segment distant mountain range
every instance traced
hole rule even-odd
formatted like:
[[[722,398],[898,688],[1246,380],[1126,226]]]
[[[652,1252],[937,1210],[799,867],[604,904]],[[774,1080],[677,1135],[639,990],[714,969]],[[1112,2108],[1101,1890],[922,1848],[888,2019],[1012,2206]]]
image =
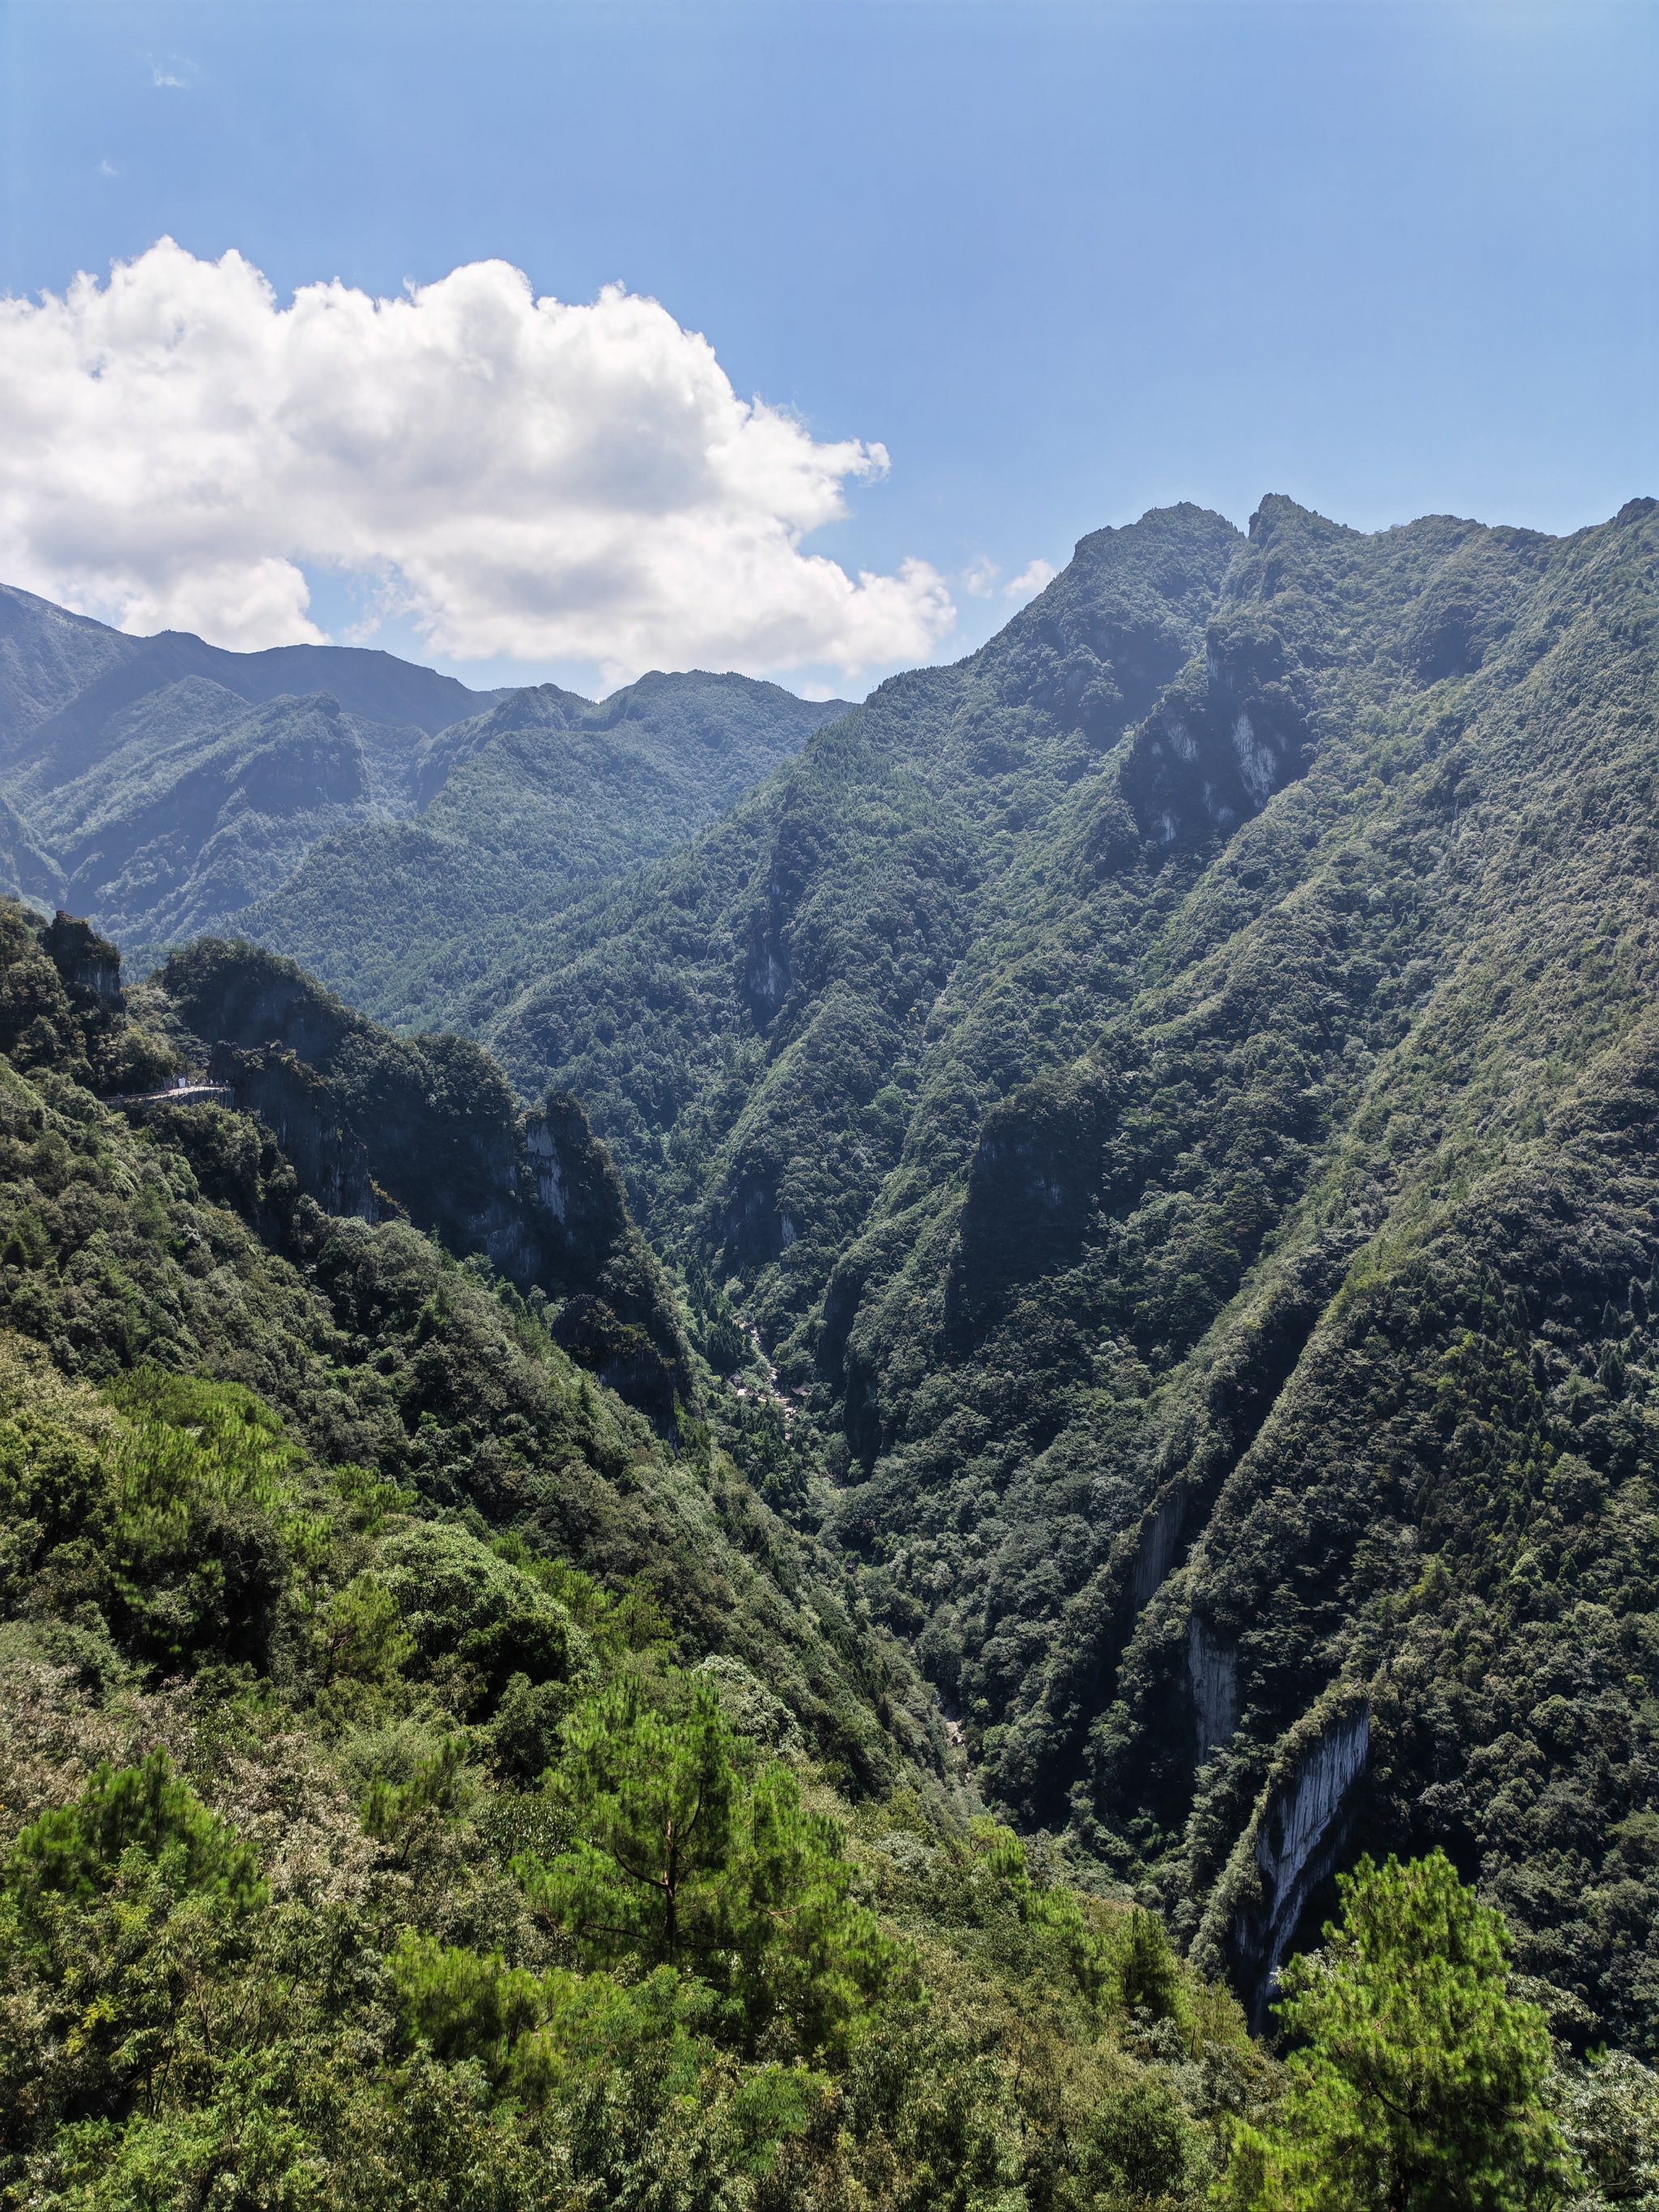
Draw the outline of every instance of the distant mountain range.
[[[398,1013],[426,1011],[425,965],[479,959],[494,920],[554,909],[599,872],[621,872],[695,833],[845,705],[801,702],[777,687],[735,676],[648,676],[598,705],[551,685],[485,693],[380,651],[299,645],[247,654],[224,651],[183,632],[135,639],[21,591],[0,586],[0,885],[46,905],[64,905],[123,938],[138,954],[210,930],[239,929],[252,907],[255,931]],[[355,902],[392,954],[364,969],[349,913]],[[316,866],[283,898],[298,870],[319,845]]]

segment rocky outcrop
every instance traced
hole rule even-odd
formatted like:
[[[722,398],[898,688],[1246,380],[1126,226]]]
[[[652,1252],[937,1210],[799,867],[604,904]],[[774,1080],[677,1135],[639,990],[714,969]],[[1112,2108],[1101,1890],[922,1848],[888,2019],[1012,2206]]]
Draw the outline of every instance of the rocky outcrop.
[[[1367,1765],[1370,1744],[1370,1704],[1360,1699],[1318,1716],[1292,1739],[1216,1900],[1227,1918],[1222,1943],[1237,1985],[1245,1992],[1254,2028],[1264,2027],[1279,1967],[1291,1950],[1309,1899],[1335,1864],[1344,1842],[1352,1795]]]
[[[374,1182],[365,1146],[344,1123],[329,1085],[291,1051],[273,1045],[251,1053],[222,1042],[209,1059],[208,1079],[238,1110],[254,1115],[264,1123],[295,1171],[301,1188],[331,1216],[355,1216],[373,1224],[403,1212]]]
[[[828,845],[822,827],[800,809],[784,812],[774,833],[764,889],[750,910],[744,930],[741,986],[744,999],[757,1028],[767,1028],[780,1012],[796,981],[789,939],[796,911],[825,858]]]
[[[70,993],[107,1013],[117,1013],[123,1006],[120,954],[116,945],[99,934],[88,923],[60,910],[44,933],[42,942]]]
[[[160,983],[193,1034],[211,1048],[208,1072],[270,1130],[306,1193],[327,1212],[374,1221],[400,1214],[459,1254],[479,1253],[522,1291],[538,1291],[556,1304],[554,1334],[667,1431],[677,1400],[690,1403],[696,1389],[672,1299],[658,1263],[631,1220],[620,1178],[574,1097],[554,1093],[538,1111],[522,1115],[495,1061],[462,1037],[401,1038],[357,1015],[289,963],[249,948],[207,941],[173,957]]]
[[[1188,1661],[1194,1721],[1196,1757],[1200,1763],[1231,1741],[1237,1723],[1238,1700],[1237,1649],[1218,1637],[1196,1613],[1189,1621]]]
[[[1310,746],[1306,716],[1284,646],[1270,625],[1249,613],[1210,626],[1204,658],[1173,685],[1138,732],[1123,771],[1121,788],[1143,836],[1164,845],[1228,833],[1261,811],[1275,792],[1303,773]]]

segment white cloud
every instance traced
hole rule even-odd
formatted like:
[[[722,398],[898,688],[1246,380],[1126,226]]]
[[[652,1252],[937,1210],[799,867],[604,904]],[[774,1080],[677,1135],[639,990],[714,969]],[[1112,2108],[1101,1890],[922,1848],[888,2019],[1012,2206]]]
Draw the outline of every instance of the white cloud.
[[[1059,572],[1051,563],[1040,556],[1031,559],[1025,568],[1003,586],[1003,596],[1009,600],[1024,600],[1030,599],[1043,589]]]
[[[973,598],[983,599],[992,596],[997,578],[1000,572],[999,565],[982,553],[963,573],[961,580],[964,590]]]
[[[150,64],[152,82],[156,88],[189,88],[195,82],[198,73],[193,63],[175,58],[166,63],[152,60]]]
[[[597,660],[614,681],[652,665],[861,671],[923,658],[955,619],[945,579],[923,561],[854,578],[800,541],[845,510],[844,485],[885,471],[884,448],[854,440],[822,444],[788,413],[738,398],[710,346],[654,302],[612,286],[586,307],[535,298],[524,275],[501,261],[469,264],[401,298],[378,301],[336,282],[304,287],[284,309],[262,275],[235,252],[208,263],[165,239],[100,284],[83,274],[60,296],[0,301],[0,577],[143,631],[173,625],[243,648],[321,636],[309,616],[306,563],[370,580],[382,610],[410,617],[435,651],[451,657]]]

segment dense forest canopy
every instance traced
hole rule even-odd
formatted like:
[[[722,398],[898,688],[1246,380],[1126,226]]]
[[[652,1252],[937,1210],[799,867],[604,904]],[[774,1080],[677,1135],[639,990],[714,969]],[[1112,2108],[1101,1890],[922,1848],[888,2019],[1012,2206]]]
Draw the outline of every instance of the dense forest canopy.
[[[234,653],[179,632],[139,640],[0,585],[0,866],[9,889],[93,919],[144,966],[171,945],[228,924],[302,957],[370,1012],[399,1020],[441,1014],[463,982],[488,972],[498,944],[691,836],[842,708],[738,676],[652,673],[596,703],[550,684],[484,693],[379,651],[307,645]]]
[[[775,1401],[745,1401],[698,1361],[671,1442],[562,1346],[562,1316],[610,1288],[611,1245],[537,1247],[522,1291],[480,1253],[457,1257],[386,1189],[354,1212],[318,1202],[361,1109],[398,1108],[429,1143],[470,1133],[489,1172],[499,1077],[471,1048],[472,1114],[405,1091],[407,1048],[279,968],[305,1002],[289,1033],[328,1066],[285,1112],[295,1156],[231,1096],[248,1075],[173,1091],[200,1041],[188,1028],[236,957],[187,961],[126,1003],[110,947],[81,924],[41,924],[12,905],[0,924],[0,2199],[21,2206],[723,2206],[1082,2204],[1121,2185],[1194,2207],[1226,2158],[1225,2128],[1268,2078],[1233,1997],[1188,1970],[1150,1912],[1068,1885],[1052,1860],[973,1809],[932,1698],[800,1504],[815,1472]],[[564,1157],[605,1184],[592,1139],[563,1129]],[[246,955],[248,989],[270,989],[273,963]]]

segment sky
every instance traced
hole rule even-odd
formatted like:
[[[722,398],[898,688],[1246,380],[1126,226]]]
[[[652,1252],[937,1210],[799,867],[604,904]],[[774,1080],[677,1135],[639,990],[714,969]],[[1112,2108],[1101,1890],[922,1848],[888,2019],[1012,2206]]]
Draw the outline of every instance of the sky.
[[[242,647],[306,636],[382,644],[482,684],[555,678],[593,693],[652,666],[740,666],[811,692],[859,696],[894,667],[963,653],[996,629],[1090,531],[1188,498],[1245,521],[1269,490],[1369,531],[1437,511],[1565,532],[1659,489],[1659,6],[1628,0],[1465,6],[1454,0],[0,0],[0,577],[141,630],[177,625]]]

